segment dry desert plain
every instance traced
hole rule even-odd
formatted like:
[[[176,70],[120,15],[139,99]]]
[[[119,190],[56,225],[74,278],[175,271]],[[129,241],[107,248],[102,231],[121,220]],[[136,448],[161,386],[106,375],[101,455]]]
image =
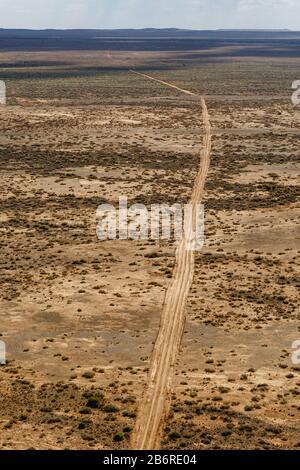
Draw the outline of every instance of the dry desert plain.
[[[1,51],[0,56],[0,78],[6,80],[8,104],[0,107],[1,263],[0,339],[7,345],[7,364],[0,367],[0,449],[110,449],[147,448],[151,442],[164,449],[300,449],[300,367],[291,361],[292,343],[300,338],[299,313],[300,208],[299,203],[300,143],[300,110],[291,104],[291,82],[299,77],[299,58],[231,56],[203,61],[202,53],[159,52],[127,51]],[[193,255],[178,326],[168,330],[161,313],[179,272],[176,241],[119,240],[99,241],[96,236],[96,208],[103,202],[117,205],[119,196],[126,195],[130,203],[188,203],[199,182],[205,186],[199,196],[205,207],[205,247]],[[154,393],[163,398],[150,413],[151,422],[143,415]],[[164,344],[169,354],[158,360],[162,373],[153,376],[153,363]]]

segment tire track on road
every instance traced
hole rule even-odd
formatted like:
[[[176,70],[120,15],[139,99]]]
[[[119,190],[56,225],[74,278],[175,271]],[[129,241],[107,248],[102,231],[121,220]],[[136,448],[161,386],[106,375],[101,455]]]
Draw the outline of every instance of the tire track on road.
[[[159,449],[162,427],[170,407],[170,397],[176,359],[181,343],[185,322],[185,307],[188,295],[193,281],[195,252],[187,250],[189,241],[185,236],[180,242],[176,251],[176,260],[172,280],[166,293],[161,318],[159,330],[152,356],[147,387],[140,406],[135,427],[132,438],[132,449],[137,450],[148,450]],[[193,225],[195,225],[196,206],[201,202],[203,196],[205,181],[209,170],[211,146],[211,128],[207,106],[204,98],[194,93],[148,75],[132,70],[131,72],[144,78],[150,79],[163,85],[170,87],[188,95],[199,98],[202,109],[202,117],[205,130],[203,141],[203,147],[201,151],[199,169],[196,177],[190,202],[193,208]]]

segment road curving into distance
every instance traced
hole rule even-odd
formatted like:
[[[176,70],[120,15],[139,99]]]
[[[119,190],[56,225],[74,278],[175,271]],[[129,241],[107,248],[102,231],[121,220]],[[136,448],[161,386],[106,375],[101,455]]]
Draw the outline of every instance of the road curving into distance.
[[[171,282],[166,292],[158,334],[152,355],[147,386],[140,404],[135,428],[132,435],[131,446],[133,450],[154,450],[160,448],[161,433],[164,422],[170,408],[170,401],[176,358],[179,351],[185,324],[185,308],[188,295],[193,281],[195,252],[187,249],[189,240],[185,237],[177,245],[175,266]],[[205,181],[209,170],[211,147],[211,128],[208,111],[204,97],[148,75],[132,70],[131,72],[144,78],[149,79],[174,89],[190,96],[195,96],[200,100],[204,130],[203,144],[200,154],[199,170],[196,177],[190,202],[193,208],[193,218],[195,218],[197,204],[201,203],[203,197]]]

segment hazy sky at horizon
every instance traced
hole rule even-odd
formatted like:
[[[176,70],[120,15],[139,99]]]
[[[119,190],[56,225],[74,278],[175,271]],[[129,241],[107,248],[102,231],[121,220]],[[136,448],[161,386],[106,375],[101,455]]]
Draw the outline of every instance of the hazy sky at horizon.
[[[182,28],[205,29],[230,28],[265,28],[280,29],[285,28],[300,30],[300,0],[41,0],[0,0],[0,28],[31,28],[35,29],[54,28],[93,28],[97,29],[110,28],[178,27]]]

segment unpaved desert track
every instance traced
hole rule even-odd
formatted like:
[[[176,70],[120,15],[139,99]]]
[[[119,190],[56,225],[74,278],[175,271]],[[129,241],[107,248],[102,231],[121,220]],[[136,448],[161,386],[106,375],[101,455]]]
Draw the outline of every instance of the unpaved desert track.
[[[187,249],[188,240],[184,237],[176,249],[176,261],[172,281],[166,293],[159,330],[152,357],[147,387],[139,408],[136,425],[132,438],[132,448],[136,450],[148,450],[159,449],[160,443],[161,429],[165,418],[169,410],[170,402],[171,384],[173,376],[176,357],[179,350],[185,323],[185,305],[193,279],[194,271],[194,252]],[[194,185],[192,196],[190,202],[193,206],[194,218],[196,206],[202,199],[205,181],[209,170],[211,146],[211,129],[207,107],[204,98],[176,86],[141,73],[133,71],[131,72],[175,89],[189,95],[199,97],[202,108],[202,117],[205,129],[198,173]]]

